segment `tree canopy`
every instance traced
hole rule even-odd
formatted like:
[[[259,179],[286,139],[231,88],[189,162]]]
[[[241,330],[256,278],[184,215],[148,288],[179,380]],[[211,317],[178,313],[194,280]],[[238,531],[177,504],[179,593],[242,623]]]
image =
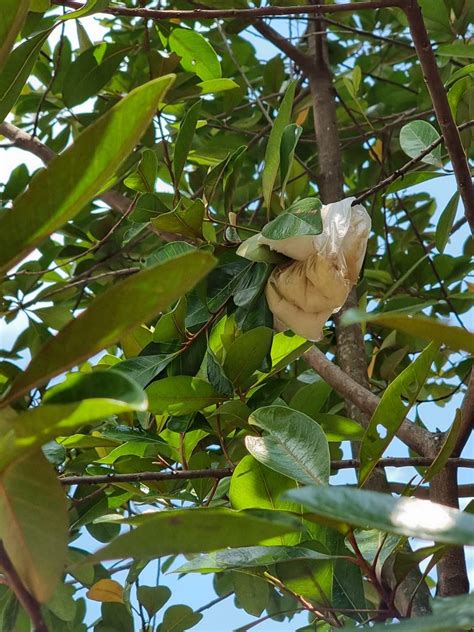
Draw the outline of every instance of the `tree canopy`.
[[[469,161],[473,146],[473,8],[469,0],[385,0],[328,4],[208,0],[204,4],[183,0],[171,6],[132,0],[3,0],[0,18],[0,149],[2,154],[0,230],[1,309],[5,336],[0,353],[0,630],[11,631],[177,632],[205,628],[207,609],[227,598],[230,615],[221,629],[232,630],[232,607],[248,613],[244,632],[272,619],[277,629],[309,631],[388,629],[410,632],[465,630],[474,626],[474,611],[464,547],[474,544],[473,487],[457,474],[474,467],[468,453],[474,418],[471,333],[474,196]],[[327,205],[349,198],[366,208],[371,224],[365,257],[343,307],[325,321],[321,339],[315,343],[275,322],[264,291],[272,274],[289,269],[292,260],[267,246],[274,240],[307,238],[312,245],[324,229]],[[169,574],[213,574],[214,595],[198,610],[174,601],[166,579]],[[440,208],[433,191],[451,187],[446,205]],[[149,564],[160,559],[157,581],[150,583]],[[337,307],[336,286],[327,280],[325,290]],[[9,161],[18,149],[25,160]],[[44,164],[32,168],[31,155]]]

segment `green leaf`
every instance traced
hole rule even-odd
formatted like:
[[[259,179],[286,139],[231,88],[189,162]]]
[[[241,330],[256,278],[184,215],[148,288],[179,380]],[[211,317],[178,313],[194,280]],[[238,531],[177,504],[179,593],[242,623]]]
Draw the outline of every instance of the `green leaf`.
[[[303,130],[301,126],[295,124],[291,124],[284,128],[282,136],[280,148],[280,181],[281,183],[280,196],[282,207],[284,199],[286,187],[290,174],[296,147]]]
[[[49,600],[62,576],[67,557],[68,523],[66,498],[54,471],[40,451],[15,460],[0,473],[0,537],[7,553],[25,587],[39,602],[44,603]]]
[[[446,83],[446,87],[448,87],[454,83],[458,80],[471,74],[474,73],[474,62],[458,70],[452,74]]]
[[[229,492],[229,498],[234,509],[247,509],[252,508],[277,509],[297,513],[301,513],[301,506],[288,500],[282,500],[280,497],[282,493],[295,487],[296,481],[262,465],[252,455],[247,455],[239,463],[232,474]],[[291,533],[277,537],[265,543],[270,544],[294,545],[299,543],[301,539],[301,533]]]
[[[125,186],[132,190],[144,193],[149,193],[153,192],[156,178],[157,176],[158,163],[156,153],[149,149],[145,149],[142,153],[137,169],[124,179]]]
[[[176,416],[189,414],[205,408],[222,400],[222,395],[217,394],[212,385],[198,378],[184,375],[169,377],[153,382],[146,390],[149,400],[149,407],[150,411],[156,414],[168,414]]]
[[[115,370],[115,368],[107,370],[99,370],[88,373],[74,373],[67,375],[65,380],[49,389],[43,397],[42,404],[67,404],[93,398],[106,398],[112,400],[117,400],[128,404],[138,410],[146,409],[147,401],[144,391],[128,376]]]
[[[162,623],[159,624],[157,628],[157,632],[183,632],[195,626],[203,617],[202,613],[194,612],[193,609],[186,605],[172,605],[166,611]]]
[[[440,217],[436,228],[435,241],[436,246],[439,252],[443,253],[450,236],[451,231],[456,214],[460,197],[459,192],[455,192],[449,201],[446,207],[443,211]]]
[[[16,38],[22,27],[26,18],[30,4],[30,0],[2,0],[2,10],[0,14],[0,71],[1,71],[12,48],[13,48]]]
[[[150,559],[170,555],[204,552],[229,547],[251,546],[273,537],[299,529],[299,522],[288,514],[276,511],[241,512],[223,508],[205,508],[154,512],[150,514],[143,514],[132,521],[134,529],[121,535],[89,558],[86,563],[94,563],[101,560],[122,559],[132,557],[136,559]]]
[[[226,374],[233,384],[242,388],[251,377],[262,365],[265,359],[269,353],[272,345],[273,331],[267,327],[256,327],[241,335],[232,343],[227,352],[223,367]]]
[[[424,151],[435,141],[440,137],[438,132],[429,122],[421,121],[413,121],[403,126],[400,132],[400,143],[401,147],[406,154],[412,158],[416,158]],[[438,167],[443,167],[441,156],[441,146],[439,145],[429,153],[423,157],[422,162],[434,165]]]
[[[357,322],[366,321],[373,322],[378,325],[402,331],[412,336],[442,344],[454,351],[465,351],[472,354],[474,353],[474,333],[467,331],[461,327],[448,325],[434,318],[430,318],[423,316],[393,312],[365,314],[356,310],[350,312],[344,318],[343,323],[347,325]]]
[[[24,453],[29,453],[59,435],[70,435],[77,427],[115,415],[131,411],[143,411],[147,409],[148,402],[144,392],[126,376],[114,371],[106,371],[88,374],[72,374],[67,381],[52,389],[44,399],[43,405],[27,410],[14,419],[10,430],[0,436],[0,470]]]
[[[201,90],[202,95],[219,93],[225,91],[231,90],[240,87],[236,82],[230,79],[226,78],[220,78],[216,79],[211,79],[204,81],[198,83],[197,85]]]
[[[358,474],[359,484],[363,485],[386,449],[390,444],[415,401],[428,376],[433,361],[439,350],[438,345],[431,343],[415,360],[390,383],[384,392],[367,428],[360,447],[360,459],[361,463]]]
[[[271,267],[261,263],[256,263],[252,266],[248,275],[244,278],[233,296],[234,304],[240,307],[251,307],[254,303],[264,292],[267,279],[271,272]]]
[[[322,430],[316,422],[302,413],[283,406],[269,406],[254,411],[248,422],[264,430],[266,434],[261,437],[257,437],[248,435],[245,439],[246,446],[249,451],[257,460],[274,470],[292,478],[304,484],[324,484],[328,482],[330,471],[330,459],[328,442]]]
[[[236,572],[232,574],[233,585],[235,596],[235,603],[237,607],[242,609],[249,614],[255,617],[259,617],[268,605],[270,593],[270,587],[267,581],[261,577],[248,573]]]
[[[283,98],[269,137],[264,160],[264,169],[262,175],[262,187],[265,204],[269,209],[272,194],[280,162],[280,150],[283,134],[286,127],[289,124],[292,110],[294,96],[297,82],[293,80],[289,85]]]
[[[45,238],[75,216],[101,189],[131,151],[146,129],[166,91],[173,81],[174,76],[166,76],[143,85],[132,92],[80,135],[74,144],[52,160],[46,169],[39,172],[32,180],[28,189],[17,198],[11,210],[3,212],[0,217],[0,271],[5,271],[22,259]]]
[[[153,334],[153,342],[170,342],[174,340],[184,340],[186,333],[185,321],[187,310],[187,302],[186,297],[182,297],[175,306],[171,310],[160,317],[155,327]]]
[[[300,503],[321,519],[327,519],[365,529],[378,529],[384,532],[430,540],[441,543],[465,545],[474,545],[474,516],[440,504],[425,500],[403,497],[396,498],[391,495],[344,486],[309,486],[287,492],[286,497]]]
[[[197,199],[192,202],[183,199],[180,205],[174,210],[160,215],[152,221],[153,226],[159,231],[164,231],[194,238],[202,236],[202,224],[204,216],[204,206],[201,200]]]
[[[2,123],[15,104],[32,70],[41,49],[51,31],[47,31],[38,34],[19,45],[15,49],[9,56],[0,73],[0,123]]]
[[[174,145],[173,166],[175,187],[179,187],[181,177],[189,151],[191,147],[201,109],[201,102],[198,101],[190,107],[185,116],[180,126],[178,134]]]
[[[197,572],[201,573],[218,572],[242,568],[253,568],[261,566],[271,566],[277,563],[302,560],[324,560],[333,559],[333,556],[320,553],[309,548],[290,546],[252,546],[248,547],[214,551],[214,552],[196,557],[184,564],[173,572],[178,573],[190,573]]]
[[[148,320],[168,307],[170,303],[191,289],[214,266],[214,259],[209,253],[194,251],[142,271],[118,283],[94,299],[86,310],[46,343],[32,360],[24,372],[15,380],[7,397],[7,401],[14,399],[34,386],[45,383],[52,377],[90,357],[102,349],[113,344],[127,331]]]
[[[436,50],[436,54],[441,56],[461,58],[474,59],[474,54],[472,44],[457,41],[451,44],[441,44]]]
[[[443,470],[448,460],[452,455],[457,443],[460,431],[461,431],[463,417],[461,409],[458,409],[453,423],[450,428],[448,433],[434,460],[424,473],[423,476],[424,481],[430,481]]]
[[[234,390],[232,383],[226,375],[222,367],[217,358],[210,348],[207,349],[206,364],[206,369],[207,377],[211,385],[213,386],[217,393],[226,397],[232,397]]]
[[[63,21],[71,19],[75,19],[89,15],[98,12],[102,11],[108,7],[110,0],[87,0],[85,4],[79,9],[75,11],[67,13],[64,15],[58,18]]]
[[[175,28],[171,33],[169,40],[169,48],[181,57],[181,64],[185,71],[196,73],[202,81],[221,78],[221,68],[219,60],[214,50],[207,40],[198,32],[194,30],[179,28]]]
[[[235,254],[254,262],[275,263],[281,263],[285,261],[285,258],[281,255],[272,250],[266,245],[259,243],[259,234],[256,234],[251,237],[240,244]]]
[[[326,402],[331,392],[331,388],[327,383],[320,379],[312,383],[303,385],[295,394],[290,401],[290,408],[299,411],[312,418],[317,420],[317,415],[321,410]]]
[[[132,49],[130,45],[102,43],[81,53],[68,69],[63,81],[63,98],[67,107],[73,107],[96,95],[110,80],[125,57]]]
[[[319,235],[322,231],[322,220],[320,210],[322,205],[319,199],[315,198],[307,198],[293,203],[289,208],[263,227],[262,234],[265,238],[275,240],[281,240],[293,237],[307,235]]]
[[[166,586],[147,586],[141,585],[137,587],[137,598],[139,602],[145,609],[150,618],[154,616],[166,603],[171,598],[171,590]]]
[[[161,354],[159,355],[141,356],[134,358],[130,358],[114,365],[114,371],[122,372],[130,377],[138,384],[143,387],[147,386],[158,374],[162,372],[171,361],[176,357],[175,354]]]

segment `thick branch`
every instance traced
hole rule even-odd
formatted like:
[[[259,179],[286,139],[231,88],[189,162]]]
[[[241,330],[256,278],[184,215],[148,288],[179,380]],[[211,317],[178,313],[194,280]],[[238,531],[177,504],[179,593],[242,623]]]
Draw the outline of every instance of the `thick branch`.
[[[131,9],[117,7],[110,7],[99,12],[127,17],[139,17],[147,19],[162,20],[170,19],[193,20],[228,18],[233,18],[253,20],[264,17],[279,16],[304,15],[322,13],[329,13],[350,12],[369,9],[370,10],[404,6],[408,0],[376,0],[329,5],[293,6],[287,7],[268,6],[246,9],[216,9],[166,10],[139,8]],[[53,4],[79,9],[85,4],[71,0],[52,0]]]
[[[355,406],[368,415],[372,415],[380,402],[378,397],[362,386],[340,368],[329,360],[317,347],[313,347],[303,355],[310,365],[326,382],[346,400],[352,402]],[[422,427],[414,424],[407,419],[402,422],[397,435],[406,445],[419,454],[428,456],[431,444],[431,433]],[[361,420],[364,426],[369,422]]]
[[[0,541],[0,571],[4,576],[9,587],[14,593],[20,603],[30,618],[32,623],[34,632],[49,632],[43,618],[40,605],[37,601],[26,589],[20,579],[2,543]]]
[[[309,55],[307,55],[301,51],[286,38],[281,35],[273,28],[261,20],[260,20],[253,23],[253,28],[256,30],[294,62],[307,74],[309,74],[312,61]]]
[[[409,4],[404,7],[415,47],[432,101],[437,119],[440,126],[451,161],[461,197],[463,201],[466,215],[472,233],[474,233],[474,188],[466,155],[461,140],[458,129],[453,118],[443,83],[440,76],[436,61],[426,29],[421,10],[416,0],[412,0]]]
[[[59,477],[60,483],[66,486],[84,484],[94,485],[99,484],[109,484],[131,482],[184,480],[192,480],[208,478],[220,479],[232,476],[233,472],[232,468],[213,469],[213,468],[198,470],[180,470],[169,472],[162,472],[148,471],[122,474],[114,473],[99,475],[76,475]],[[434,460],[426,457],[388,457],[380,460],[380,465],[386,467],[407,467],[424,466],[429,467]],[[337,470],[358,468],[361,462],[357,459],[348,459],[346,460],[331,460],[331,470]],[[474,459],[449,458],[445,467],[454,468],[474,468]]]

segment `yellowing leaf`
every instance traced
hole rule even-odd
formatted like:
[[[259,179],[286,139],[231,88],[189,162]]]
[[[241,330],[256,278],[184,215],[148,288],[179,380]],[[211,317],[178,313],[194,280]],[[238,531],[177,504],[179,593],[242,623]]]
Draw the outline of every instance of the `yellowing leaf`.
[[[118,603],[123,603],[123,587],[117,582],[110,579],[101,579],[93,585],[87,593],[86,596],[90,599],[101,602]]]
[[[383,142],[381,139],[377,139],[373,146],[371,147],[370,148],[369,152],[372,159],[374,159],[378,162],[382,162],[383,150]]]

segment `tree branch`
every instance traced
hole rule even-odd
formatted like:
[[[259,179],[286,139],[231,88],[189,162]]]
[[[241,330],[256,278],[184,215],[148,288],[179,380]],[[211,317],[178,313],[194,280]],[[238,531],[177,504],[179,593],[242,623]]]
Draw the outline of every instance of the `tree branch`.
[[[430,153],[446,139],[442,136],[432,143],[422,152],[417,156],[413,158],[404,165],[382,180],[375,185],[359,195],[354,201],[354,204],[359,204],[375,193],[384,188],[396,180],[401,178],[426,156]],[[474,118],[461,124],[457,129],[460,131],[474,125]]]
[[[281,35],[273,28],[261,20],[257,20],[253,25],[253,28],[271,42],[271,43],[285,54],[302,70],[307,74],[310,74],[312,61],[310,56],[302,52],[287,39]]]
[[[232,476],[234,468],[227,468],[217,469],[209,468],[207,469],[185,470],[178,470],[170,472],[162,472],[148,471],[122,474],[114,473],[99,475],[83,475],[61,476],[58,480],[64,486],[85,484],[90,485],[153,481],[192,480],[210,478],[218,480]],[[424,466],[428,467],[433,463],[433,458],[423,457],[388,457],[380,459],[380,465],[384,467],[407,467]],[[358,468],[361,462],[357,459],[349,459],[345,460],[331,460],[331,470],[338,470]],[[450,458],[445,465],[449,468],[474,468],[474,459],[458,458]]]
[[[302,15],[347,12],[363,10],[371,10],[396,7],[404,7],[408,0],[375,0],[329,5],[319,4],[307,6],[292,6],[288,7],[268,6],[245,9],[220,9],[166,10],[139,8],[131,9],[119,7],[110,7],[98,12],[114,15],[129,17],[137,17],[155,20],[177,19],[184,20],[194,20],[228,18],[233,18],[254,20],[264,17]],[[52,4],[78,9],[82,8],[85,4],[71,0],[52,0]]]
[[[372,415],[380,402],[378,397],[362,386],[340,368],[329,360],[317,347],[313,347],[303,355],[309,364],[326,382],[346,400],[352,402],[355,406],[368,415]],[[424,428],[416,425],[406,418],[400,426],[397,436],[409,447],[420,455],[430,456],[431,433]],[[360,422],[366,427],[369,422],[364,420]]]
[[[451,161],[462,200],[464,204],[465,214],[473,234],[474,232],[474,188],[466,155],[460,137],[459,132],[452,115],[444,86],[439,73],[436,61],[426,29],[421,10],[416,0],[410,0],[410,2],[402,7],[406,13],[415,48],[422,68],[424,79],[431,97],[438,122],[440,126]]]
[[[31,620],[34,632],[49,632],[43,618],[40,605],[36,599],[27,591],[20,579],[2,543],[0,541],[0,562],[1,572],[4,576],[9,587],[14,593]]]

